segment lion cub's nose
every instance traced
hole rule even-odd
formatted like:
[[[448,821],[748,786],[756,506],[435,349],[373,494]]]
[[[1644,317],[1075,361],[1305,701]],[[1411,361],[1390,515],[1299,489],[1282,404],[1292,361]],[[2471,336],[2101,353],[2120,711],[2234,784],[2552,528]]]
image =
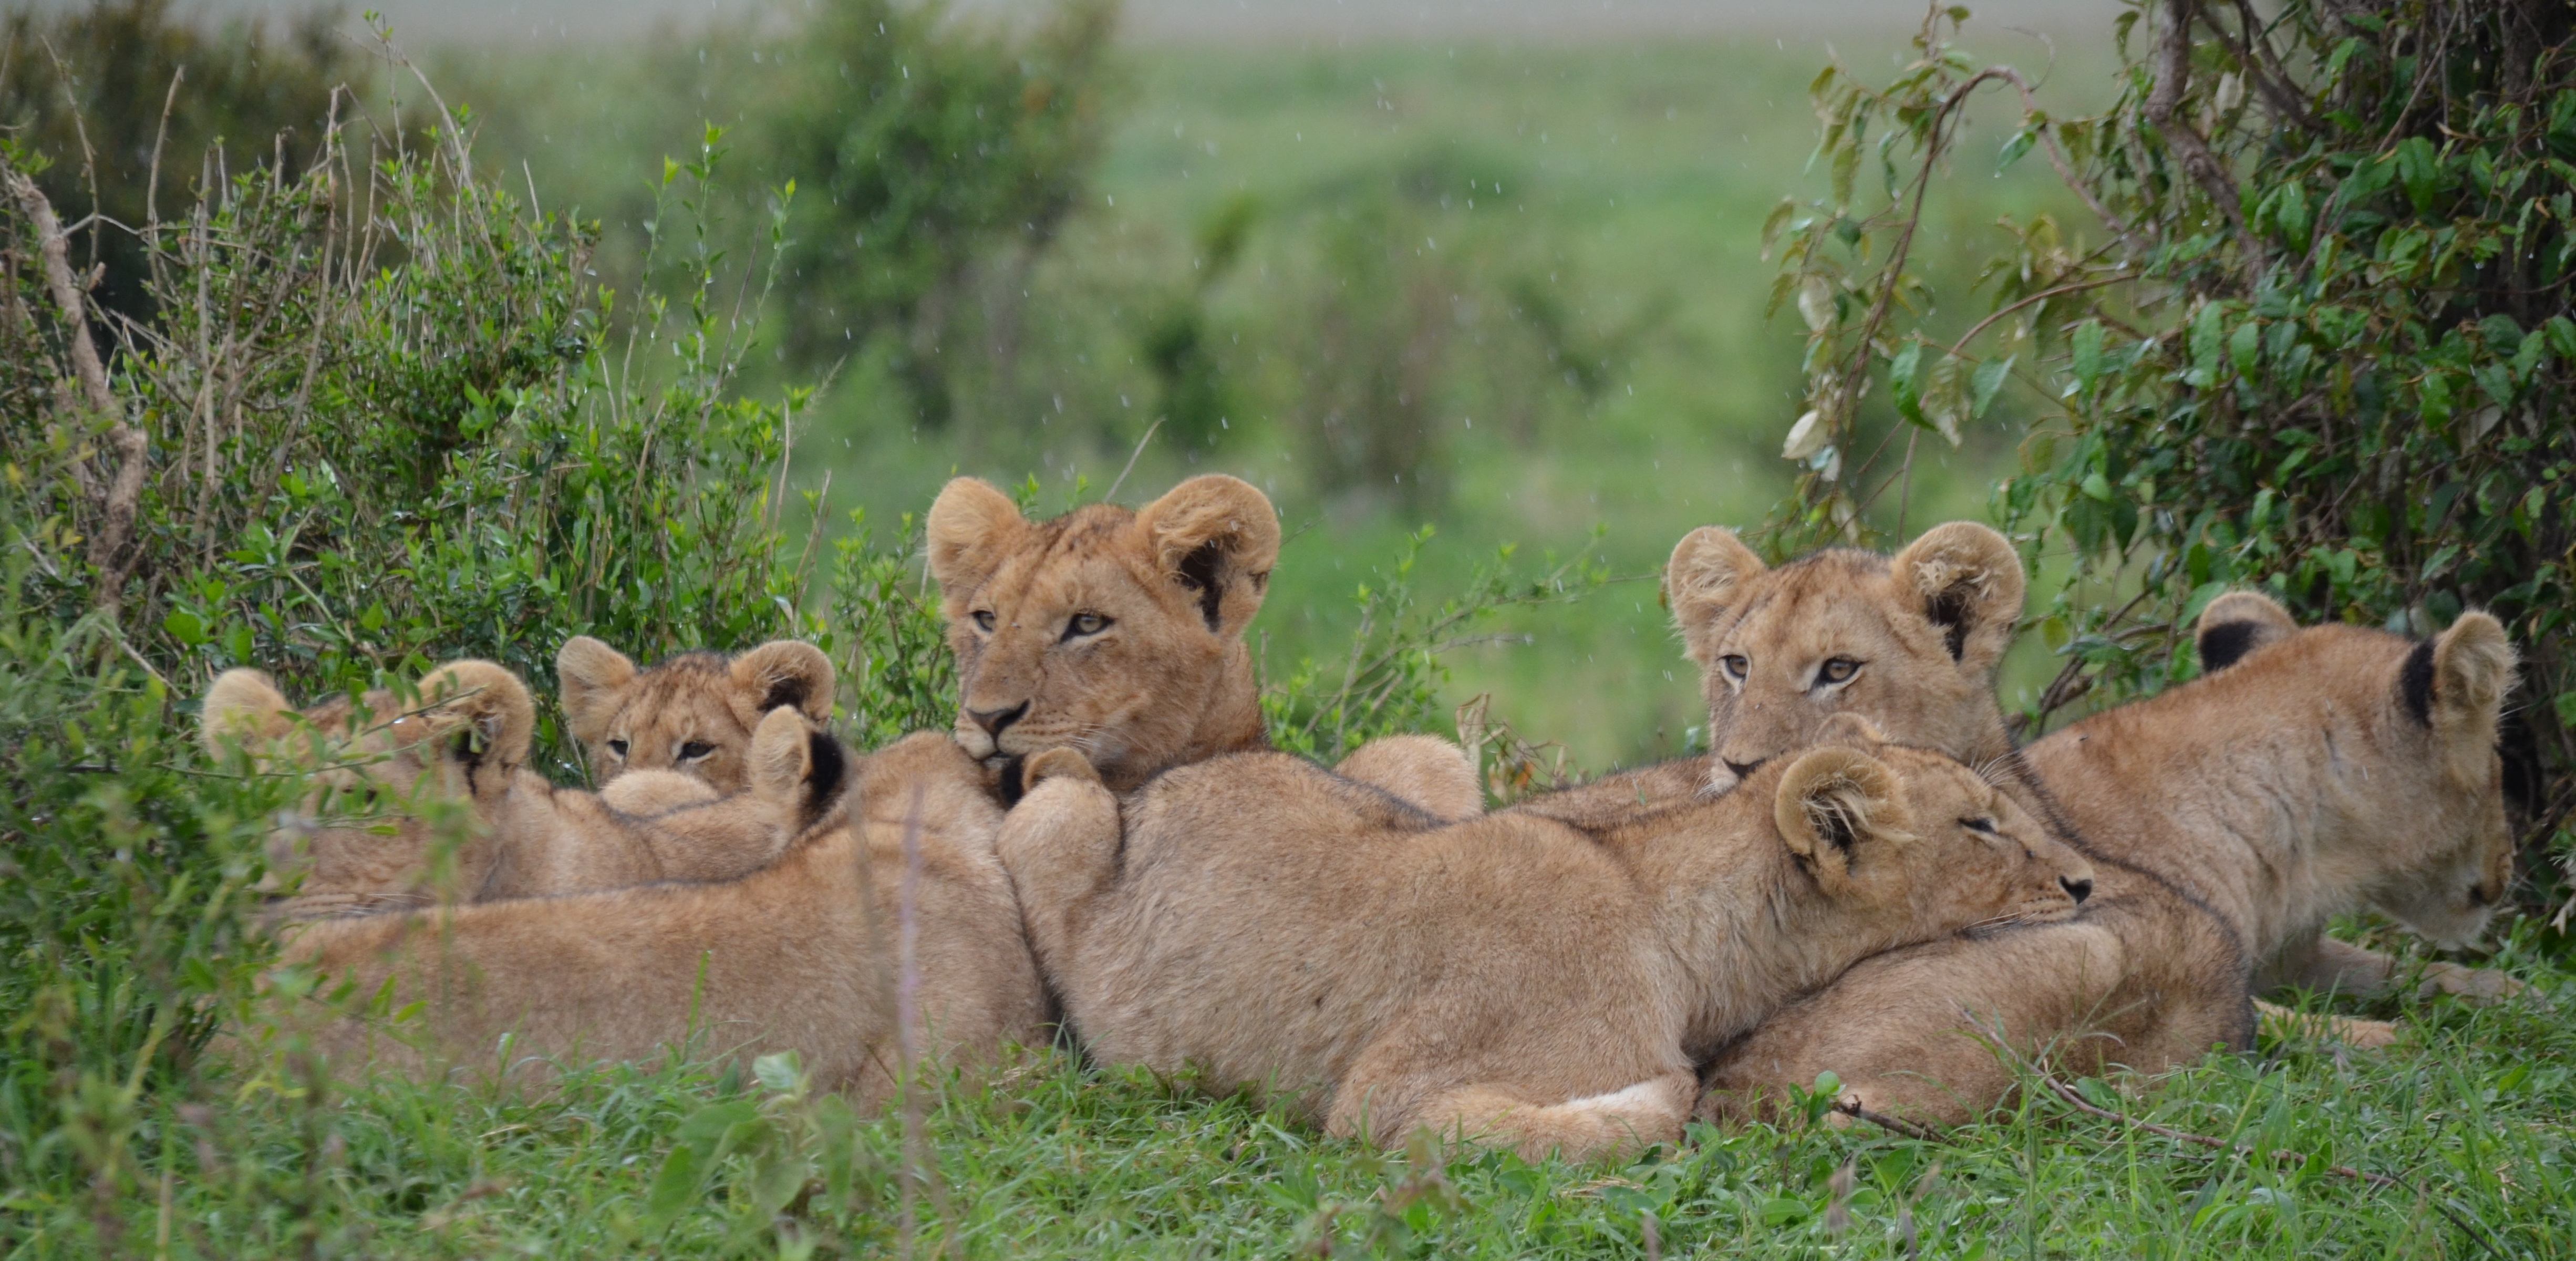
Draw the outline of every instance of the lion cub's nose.
[[[1006,709],[977,710],[969,709],[967,713],[971,720],[990,736],[998,739],[1003,730],[1026,715],[1030,707],[1028,700]]]
[[[1751,776],[1768,759],[1757,759],[1751,762],[1737,762],[1731,759],[1720,758],[1722,762],[1735,776],[1740,781]]]
[[[2087,900],[2094,887],[2094,881],[2090,878],[2076,878],[2060,877],[2059,882],[2076,903],[2080,904]]]

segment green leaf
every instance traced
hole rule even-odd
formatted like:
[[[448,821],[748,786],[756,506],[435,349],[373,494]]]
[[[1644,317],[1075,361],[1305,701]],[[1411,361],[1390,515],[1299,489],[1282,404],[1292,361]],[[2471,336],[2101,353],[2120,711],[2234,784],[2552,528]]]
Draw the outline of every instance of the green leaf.
[[[2075,330],[2070,340],[2071,365],[2075,373],[2079,388],[2089,394],[2101,375],[2104,359],[2103,353],[2105,330],[2099,320],[2088,320]]]
[[[2080,483],[2080,488],[2085,495],[2097,501],[2109,502],[2113,496],[2112,486],[2102,473],[2094,471],[2087,473]]]
[[[2418,214],[2430,212],[2432,199],[2440,189],[2443,174],[2438,156],[2430,141],[2419,135],[2402,140],[2396,148],[2394,158],[2399,178]]]
[[[2274,219],[2284,237],[2293,248],[2304,250],[2308,243],[2310,216],[2303,186],[2295,181],[2283,185],[2279,192],[2274,212]]]
[[[1892,399],[1899,413],[1909,422],[1926,427],[1931,427],[1923,411],[1919,379],[1922,344],[1919,340],[1909,343],[1890,360],[1889,375]]]
[[[2260,322],[2249,318],[2239,325],[2229,338],[2230,357],[2239,377],[2249,379],[2255,377],[2259,364]]]
[[[2001,149],[1996,170],[1998,175],[2009,168],[2033,148],[2037,138],[2037,127],[2026,126],[2007,139]]]
[[[650,1229],[658,1232],[665,1228],[699,1199],[702,1180],[700,1160],[693,1147],[682,1145],[673,1148],[659,1170],[647,1195],[646,1219]]]
[[[207,641],[205,621],[195,613],[181,609],[170,612],[163,619],[163,629],[185,647],[193,649]]]
[[[1985,415],[2004,382],[2008,379],[2015,356],[2006,356],[2000,359],[1990,359],[1976,370],[1971,379],[1971,417],[1981,417]]]
[[[2188,334],[2191,368],[2185,375],[2186,382],[2194,387],[2208,388],[2216,383],[2220,376],[2224,343],[2224,307],[2215,301],[2202,304],[2191,320]]]

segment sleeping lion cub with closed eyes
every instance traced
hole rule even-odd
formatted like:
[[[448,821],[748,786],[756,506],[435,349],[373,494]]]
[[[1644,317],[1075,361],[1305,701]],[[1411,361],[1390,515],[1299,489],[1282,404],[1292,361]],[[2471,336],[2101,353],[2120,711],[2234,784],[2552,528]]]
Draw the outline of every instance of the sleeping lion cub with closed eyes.
[[[999,843],[1039,957],[1091,1055],[1166,1071],[1196,1067],[1216,1090],[1258,1087],[1282,1094],[1334,1132],[1391,1144],[1419,1126],[1511,1147],[1534,1159],[1553,1149],[1580,1160],[1678,1139],[1697,1088],[1692,1061],[1867,954],[1985,922],[2065,920],[2089,890],[2092,871],[1994,786],[1948,757],[1880,742],[1857,722],[1834,725],[1826,744],[1770,763],[1722,798],[1682,801],[1589,829],[1514,809],[1450,824],[1386,793],[1285,754],[1243,753],[1169,771],[1120,801],[1075,750],[1048,750],[1027,762],[1031,790],[1004,822]]]

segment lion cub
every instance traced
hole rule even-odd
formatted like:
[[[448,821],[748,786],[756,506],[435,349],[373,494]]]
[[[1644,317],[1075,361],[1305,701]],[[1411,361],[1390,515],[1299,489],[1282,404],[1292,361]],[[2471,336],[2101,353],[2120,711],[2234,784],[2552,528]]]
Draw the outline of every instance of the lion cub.
[[[683,653],[642,671],[610,645],[589,636],[574,636],[565,642],[556,657],[567,731],[586,748],[594,781],[605,788],[641,770],[671,771],[705,781],[719,794],[731,794],[747,787],[746,754],[754,728],[774,708],[792,707],[818,729],[831,719],[837,675],[828,657],[813,645],[795,640],[775,640],[730,658],[711,652]]]
[[[1935,1121],[1965,1121],[2007,1099],[2017,1077],[1968,1027],[1969,1021],[2083,1074],[2117,1065],[2154,1073],[2250,1038],[2249,994],[2282,985],[2381,993],[2401,974],[2393,961],[2324,935],[2329,917],[2372,906],[2445,945],[2474,940],[2507,890],[2512,854],[2495,745],[2501,705],[2513,682],[2514,653],[2495,619],[2472,611],[2426,643],[2359,626],[2296,627],[2276,602],[2239,592],[2210,604],[2198,632],[2207,673],[2199,680],[2080,721],[2032,745],[2022,755],[2104,869],[2101,895],[2076,924],[1967,935],[1873,958],[1726,1051],[1710,1071],[1712,1114],[1742,1115],[1831,1068],[1863,1106]],[[2513,988],[2503,976],[2436,962],[2425,973],[2424,988],[2493,997]],[[2395,1030],[2372,1021],[2332,1022],[2350,1041],[2385,1041]]]
[[[878,913],[851,789],[854,761],[838,741],[782,708],[756,727],[750,748],[751,782],[782,787],[794,838],[774,862],[740,879],[718,882],[671,881],[598,892],[323,921],[294,931],[281,957],[281,977],[304,972],[346,983],[361,996],[389,990],[394,1008],[419,1003],[418,1019],[386,1026],[362,1014],[291,1002],[281,1009],[282,1024],[302,1023],[335,1064],[374,1064],[428,1077],[456,1068],[513,1081],[543,1080],[560,1057],[631,1060],[690,1043],[741,1062],[767,1051],[796,1050],[819,1088],[855,1088],[872,1099],[886,1092],[895,1006],[889,926]],[[943,738],[928,746],[912,740],[870,761],[881,779],[863,798],[894,800],[883,779],[938,780],[937,765],[954,766],[945,779],[980,797],[972,768]],[[949,803],[933,798],[927,814],[935,820]],[[928,773],[907,764],[928,753]]]
[[[299,712],[260,672],[236,668],[216,678],[202,704],[201,739],[212,753],[240,745],[265,771],[313,767],[312,790],[300,809],[282,816],[269,841],[271,914],[288,919],[563,893],[673,879],[724,879],[763,866],[786,846],[795,823],[774,804],[786,789],[752,774],[754,792],[722,802],[702,783],[669,773],[631,775],[600,795],[557,788],[525,766],[534,724],[530,694],[514,675],[494,663],[468,660],[441,665],[406,692],[376,690],[355,703],[342,697]],[[442,827],[443,802],[463,807],[470,823]]]
[[[1332,1132],[1391,1144],[1420,1125],[1500,1144],[1534,1159],[1553,1149],[1579,1160],[1678,1139],[1697,1087],[1692,1061],[1866,954],[1976,924],[2067,919],[2090,888],[2091,869],[1982,778],[1948,758],[1878,742],[1858,724],[1797,757],[1779,759],[1721,798],[1681,803],[1589,830],[1515,809],[1453,824],[1287,754],[1241,754],[1169,771],[1121,803],[1072,749],[1030,759],[1031,790],[1004,823],[1000,843],[1040,959],[1092,1055],[1167,1071],[1197,1068],[1215,1090],[1266,1087],[1290,1098]]]

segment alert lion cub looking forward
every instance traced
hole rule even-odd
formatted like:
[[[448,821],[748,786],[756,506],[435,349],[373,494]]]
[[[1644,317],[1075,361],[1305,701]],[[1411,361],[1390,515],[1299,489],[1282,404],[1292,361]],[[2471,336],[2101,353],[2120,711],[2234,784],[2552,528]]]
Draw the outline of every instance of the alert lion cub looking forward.
[[[1596,831],[1513,810],[1452,824],[1287,754],[1243,754],[1169,771],[1129,797],[1123,805],[1072,750],[1049,751],[1028,763],[1034,786],[1005,822],[1000,843],[1040,957],[1088,1050],[1100,1059],[1204,1072],[1216,1090],[1263,1086],[1285,1094],[1334,1133],[1395,1142],[1419,1125],[1578,1160],[1679,1137],[1696,1085],[1692,1062],[1772,1009],[1872,952],[1981,922],[2065,919],[2090,887],[2090,869],[1990,785],[1950,759],[1837,732],[1842,741],[1773,763],[1728,796],[1643,812]]]
[[[611,646],[590,636],[574,636],[566,641],[556,657],[567,730],[585,746],[594,780],[604,787],[638,770],[674,771],[703,780],[721,794],[739,792],[747,786],[745,757],[753,729],[774,708],[792,706],[818,728],[831,719],[836,672],[822,650],[798,640],[775,640],[731,657],[709,652],[682,653],[643,670]]]

